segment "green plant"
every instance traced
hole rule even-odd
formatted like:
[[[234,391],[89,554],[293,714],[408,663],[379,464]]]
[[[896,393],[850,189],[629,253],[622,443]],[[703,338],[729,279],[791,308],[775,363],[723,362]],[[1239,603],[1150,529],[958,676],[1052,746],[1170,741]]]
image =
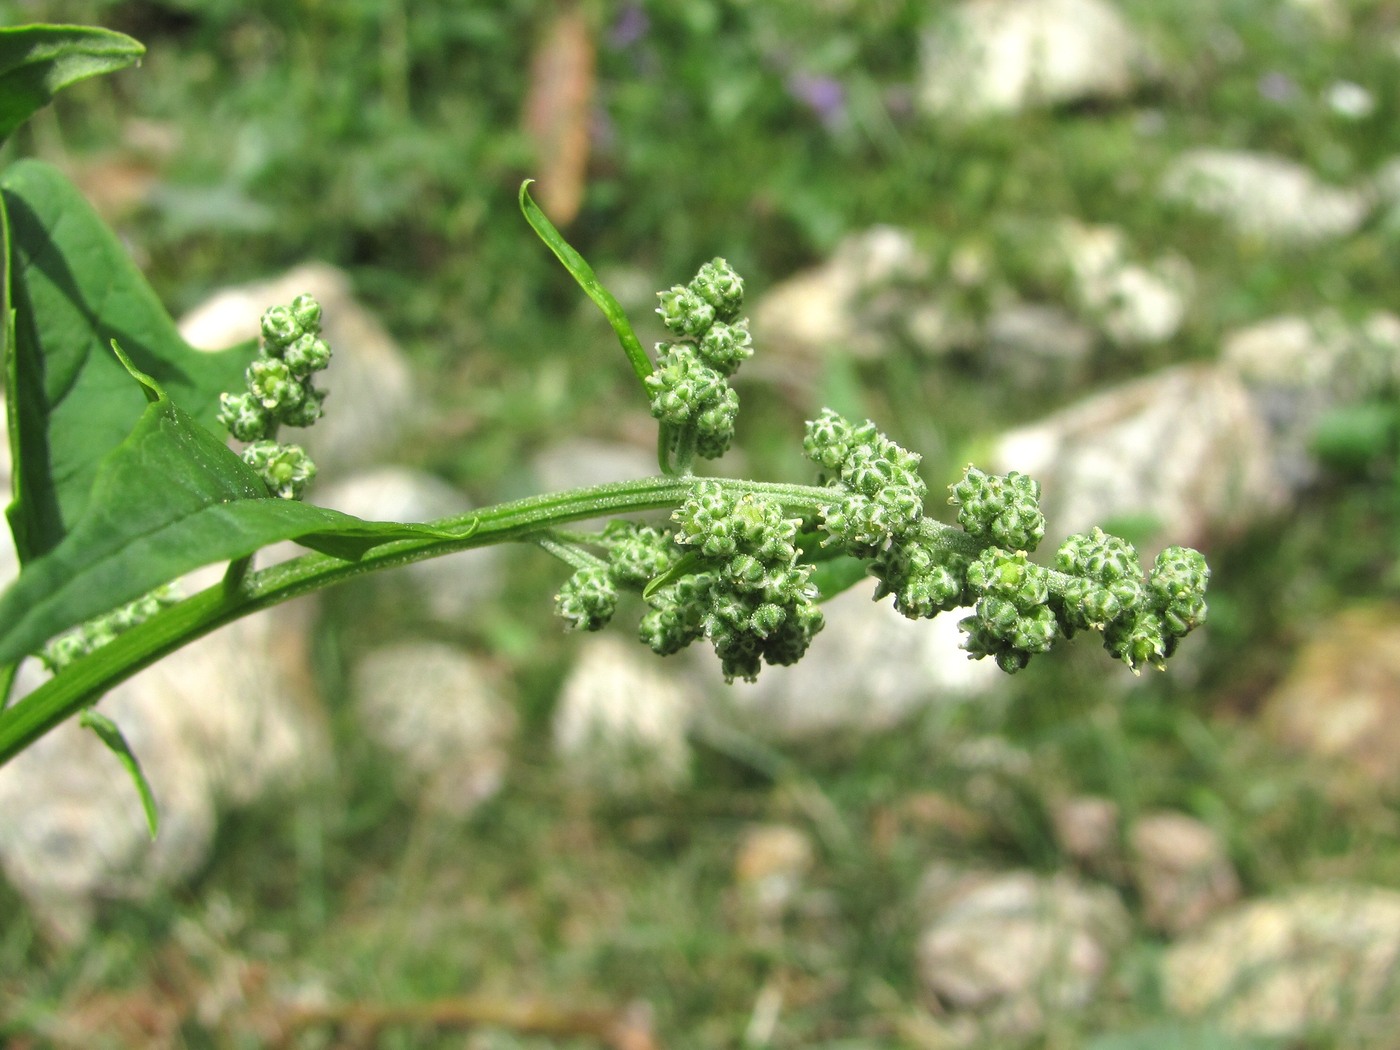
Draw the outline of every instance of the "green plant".
[[[574,568],[556,598],[559,612],[573,628],[598,629],[614,615],[619,590],[637,590],[647,605],[639,636],[658,653],[672,653],[703,637],[713,644],[727,678],[754,678],[763,664],[790,664],[802,656],[824,623],[818,602],[868,576],[912,619],[968,605],[966,650],[1012,672],[1079,630],[1100,629],[1107,649],[1133,669],[1162,662],[1204,617],[1208,569],[1197,551],[1169,547],[1145,577],[1130,544],[1097,531],[1065,541],[1051,569],[1028,560],[1046,530],[1035,481],[1017,473],[995,478],[971,467],[952,489],[958,526],[925,515],[920,459],[876,430],[826,410],[807,425],[804,448],[821,473],[814,485],[694,475],[694,460],[721,456],[731,443],[738,399],[727,379],[753,352],[742,310],[743,281],[721,258],[705,264],[691,282],[660,293],[660,315],[671,334],[652,363],[617,302],[520,187],[523,215],[612,324],[659,427],[660,476],[531,497],[425,525],[365,521],[296,500],[313,469],[298,448],[277,442],[279,425],[311,425],[322,409],[310,377],[330,353],[319,337],[319,306],[305,297],[263,316],[263,344],[203,355],[189,347],[114,237],[61,174],[38,161],[18,161],[0,176],[6,246],[7,388],[15,488],[8,514],[23,571],[0,601],[0,663],[8,686],[21,659],[48,646],[55,676],[18,702],[0,706],[0,763],[141,668],[227,622],[361,573],[510,540],[536,544]],[[74,26],[0,29],[0,88],[10,129],[66,82],[135,61],[141,45],[119,35]],[[596,534],[570,531],[575,520],[649,510],[671,510],[669,528],[616,523]],[[177,601],[163,588],[193,568],[228,561],[222,583]],[[250,559],[262,547],[289,538],[310,550],[299,558],[255,572]],[[88,721],[141,777],[115,725],[89,714]],[[240,456],[215,434],[220,423],[248,445]]]

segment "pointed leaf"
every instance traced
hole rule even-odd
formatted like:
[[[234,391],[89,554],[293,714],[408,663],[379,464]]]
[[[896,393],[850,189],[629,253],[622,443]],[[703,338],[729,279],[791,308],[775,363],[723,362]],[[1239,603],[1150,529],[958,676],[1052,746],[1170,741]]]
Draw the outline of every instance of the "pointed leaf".
[[[520,186],[519,203],[526,220],[586,293],[600,308],[611,325],[638,377],[644,380],[653,373],[653,366],[617,299],[600,283],[591,267],[565,239],[530,197],[528,190],[531,180],[527,180]]]
[[[139,42],[121,33],[94,27],[58,25],[30,25],[0,29],[0,143],[64,87],[92,76],[121,69],[138,61],[146,50]]]
[[[6,170],[0,182],[9,229],[10,289],[16,324],[6,370],[16,497],[7,512],[22,565],[53,549],[83,515],[100,462],[126,438],[146,402],[108,346],[114,338],[127,348],[136,364],[204,425],[215,428],[219,392],[242,388],[243,370],[253,353],[251,345],[212,355],[190,348],[117,239],[77,191],[58,171],[38,161],[20,161]]]
[[[158,812],[153,792],[139,762],[117,724],[109,718],[90,708],[83,711],[79,718],[80,725],[93,730],[106,747],[112,751],[132,779],[140,797],[151,838],[155,840],[158,830]]]
[[[125,441],[111,453],[98,472],[84,516],[53,550],[24,566],[18,579],[0,598],[0,663],[32,653],[55,635],[136,598],[203,565],[244,557],[270,544],[289,538],[337,558],[353,560],[372,547],[389,541],[449,535],[426,526],[367,522],[349,515],[298,502],[270,498],[263,482],[243,460],[172,402],[148,377],[137,377],[155,398]]]

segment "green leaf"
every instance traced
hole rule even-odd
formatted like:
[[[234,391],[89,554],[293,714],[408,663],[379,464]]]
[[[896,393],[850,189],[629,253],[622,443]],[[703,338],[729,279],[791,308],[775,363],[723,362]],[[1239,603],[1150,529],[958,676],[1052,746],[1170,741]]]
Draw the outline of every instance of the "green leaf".
[[[94,731],[99,738],[114,754],[129,774],[139,794],[146,818],[149,832],[152,839],[156,837],[158,829],[158,815],[154,794],[141,766],[120,729],[111,719],[90,708],[83,711],[79,717],[79,724]]]
[[[520,186],[519,197],[520,207],[527,221],[544,243],[548,246],[590,298],[600,307],[616,334],[639,379],[645,380],[655,369],[633,330],[622,308],[615,298],[600,282],[592,269],[579,253],[566,242],[561,234],[534,202],[527,191],[532,180],[527,180]]]
[[[369,522],[324,508],[269,497],[264,483],[240,458],[169,399],[152,379],[132,372],[154,399],[124,442],[101,464],[84,517],[52,551],[24,566],[18,579],[0,598],[0,663],[32,653],[55,635],[132,600],[186,573],[207,564],[244,557],[274,542],[290,539],[336,558],[354,560],[373,547],[389,541],[449,535],[425,526]]]
[[[100,462],[126,439],[146,400],[108,348],[114,338],[127,348],[136,364],[207,427],[215,428],[219,392],[243,387],[243,371],[254,352],[251,344],[213,355],[190,348],[117,239],[77,191],[56,169],[37,161],[19,161],[0,176],[0,196],[8,218],[10,279],[15,328],[7,363],[6,392],[10,417],[15,493],[8,515],[22,565],[55,548],[85,511]]]
[[[0,143],[63,88],[86,78],[121,69],[138,61],[146,50],[139,42],[123,34],[95,27],[59,25],[30,25],[0,29]]]

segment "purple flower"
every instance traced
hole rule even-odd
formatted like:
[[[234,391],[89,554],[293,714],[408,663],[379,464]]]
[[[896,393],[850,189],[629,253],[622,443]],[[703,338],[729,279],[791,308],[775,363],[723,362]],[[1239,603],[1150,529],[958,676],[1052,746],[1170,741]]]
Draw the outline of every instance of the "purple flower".
[[[799,72],[788,77],[786,88],[791,96],[811,109],[829,129],[844,120],[846,110],[846,91],[841,82],[833,77]]]
[[[650,21],[641,3],[627,3],[622,9],[608,34],[609,45],[616,50],[623,50],[633,45],[646,36],[650,28]]]
[[[1295,100],[1299,94],[1299,89],[1295,81],[1285,73],[1274,71],[1261,76],[1258,81],[1257,90],[1262,98],[1281,105],[1285,105]]]

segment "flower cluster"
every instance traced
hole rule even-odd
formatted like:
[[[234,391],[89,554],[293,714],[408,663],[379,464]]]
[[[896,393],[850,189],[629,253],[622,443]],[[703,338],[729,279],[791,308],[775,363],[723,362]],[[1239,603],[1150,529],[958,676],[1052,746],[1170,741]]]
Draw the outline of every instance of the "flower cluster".
[[[655,371],[645,380],[653,417],[679,435],[688,435],[696,453],[708,459],[723,455],[733,438],[739,398],[727,380],[753,352],[746,319],[737,318],[743,299],[743,282],[724,260],[719,258],[703,265],[691,283],[658,293],[661,303],[657,311],[676,341],[658,343]]]
[[[707,579],[698,593],[693,579],[687,590],[670,596],[663,587],[652,597],[653,609],[643,623],[643,638],[658,652],[669,650],[682,636],[667,631],[673,623],[689,621],[689,631],[694,631],[694,618],[713,645],[727,679],[755,679],[763,661],[777,665],[793,664],[804,654],[825,621],[816,603],[817,589],[810,581],[813,566],[799,563],[796,539],[800,519],[787,517],[779,501],[752,493],[729,496],[717,481],[699,481],[673,517],[677,524],[676,541],[682,548],[697,552],[705,562]],[[679,598],[694,604],[698,598],[699,617],[672,608]]]
[[[640,636],[657,654],[673,654],[704,636],[714,645],[727,679],[754,679],[764,663],[783,665],[799,660],[824,622],[813,581],[817,563],[842,555],[859,560],[877,581],[875,599],[891,596],[897,611],[913,620],[963,608],[964,647],[973,658],[991,657],[1008,674],[1023,669],[1033,656],[1082,630],[1100,630],[1107,650],[1134,670],[1167,659],[1185,634],[1205,621],[1208,568],[1199,552],[1175,546],[1164,551],[1145,575],[1133,546],[1100,530],[1065,540],[1051,567],[1030,560],[1047,531],[1037,481],[1016,471],[994,476],[971,466],[949,490],[958,525],[939,522],[923,512],[927,487],[919,472],[922,459],[885,436],[869,421],[857,424],[828,408],[805,426],[804,451],[821,470],[821,486],[755,486],[720,479],[695,480],[668,529],[621,522],[595,538],[552,536],[542,542],[576,569],[557,595],[556,609],[574,629],[598,630],[614,616],[621,589],[639,591],[648,607],[641,620]],[[653,415],[662,423],[663,468],[687,466],[692,453],[715,457],[729,447],[738,400],[727,379],[753,352],[746,322],[739,319],[744,284],[722,259],[715,259],[688,284],[660,293],[660,314],[674,341],[659,344],[656,368],[644,380]],[[605,558],[584,549],[602,547]]]
[[[830,541],[854,556],[866,558],[877,556],[892,538],[904,538],[921,521],[926,487],[917,472],[921,459],[879,433],[871,421],[857,427],[830,409],[825,409],[818,419],[807,424],[803,447],[810,459],[835,474],[830,483],[836,498],[821,514]]]
[[[893,594],[896,609],[910,618],[930,617],[963,605],[973,610],[960,624],[967,636],[964,646],[974,658],[991,656],[1008,673],[1022,669],[1034,655],[1085,628],[1103,631],[1105,647],[1135,671],[1145,663],[1158,664],[1173,652],[1181,637],[1206,620],[1204,593],[1210,574],[1200,553],[1184,548],[1168,548],[1145,579],[1135,549],[1124,540],[1098,531],[1066,540],[1052,570],[1028,559],[1046,533],[1038,483],[1023,474],[990,475],[972,466],[950,489],[961,530],[922,516],[923,483],[916,474],[919,459],[880,434],[871,422],[855,425],[828,409],[808,424],[804,446],[809,457],[827,472],[833,497],[820,516],[827,543],[865,561],[877,581],[876,600]]]
[[[51,640],[38,655],[48,670],[55,674],[73,662],[113,640],[117,636],[145,621],[162,609],[179,601],[182,596],[178,585],[171,583],[162,586],[136,600],[95,618]]]
[[[810,564],[800,564],[796,541],[799,519],[787,517],[778,501],[750,493],[730,496],[717,481],[698,481],[684,504],[673,514],[674,531],[625,523],[610,527],[598,541],[608,548],[608,557],[579,567],[557,594],[556,609],[574,628],[597,630],[609,621],[616,608],[620,588],[642,591],[648,607],[639,626],[640,639],[661,656],[675,653],[704,636],[712,642],[727,678],[755,679],[763,662],[789,665],[801,657],[823,624]]]
[[[249,443],[242,455],[278,498],[298,499],[315,472],[315,466],[300,446],[276,442],[278,426],[308,427],[323,415],[324,392],[313,386],[312,375],[328,366],[332,350],[321,337],[321,307],[311,295],[300,295],[288,306],[271,307],[261,318],[262,345],[258,356],[245,370],[246,391],[221,394],[218,418],[236,440]]]

